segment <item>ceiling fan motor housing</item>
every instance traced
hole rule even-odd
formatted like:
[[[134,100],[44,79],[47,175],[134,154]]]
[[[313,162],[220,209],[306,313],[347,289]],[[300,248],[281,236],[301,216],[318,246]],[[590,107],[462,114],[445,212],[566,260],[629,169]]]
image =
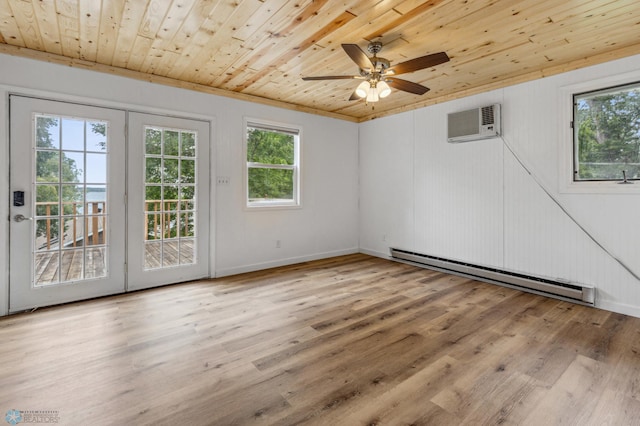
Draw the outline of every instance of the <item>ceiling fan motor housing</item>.
[[[390,67],[390,63],[386,58],[377,57],[377,53],[381,51],[382,47],[382,43],[378,41],[374,42],[370,42],[367,49],[373,56],[369,59],[374,67],[370,72],[375,72],[384,73],[384,71]]]
[[[376,71],[381,72],[383,72],[390,67],[390,62],[386,59],[384,58],[374,57],[371,59]]]
[[[377,42],[370,42],[367,49],[371,54],[375,56],[375,55],[381,51],[383,45],[382,44],[380,41],[375,41]]]
[[[387,59],[383,58],[375,57],[370,58],[371,62],[374,67],[373,69],[358,69],[361,76],[365,77],[371,74],[376,72],[384,75],[384,71],[390,67],[390,63]]]

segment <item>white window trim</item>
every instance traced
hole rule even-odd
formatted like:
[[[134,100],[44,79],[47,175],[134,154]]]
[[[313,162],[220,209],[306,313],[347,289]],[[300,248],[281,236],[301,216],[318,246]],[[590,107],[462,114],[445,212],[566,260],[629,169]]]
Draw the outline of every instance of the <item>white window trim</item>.
[[[593,194],[640,194],[640,181],[636,181],[632,184],[622,185],[615,181],[573,181],[574,163],[574,130],[571,125],[574,111],[573,99],[574,95],[632,83],[640,81],[640,71],[626,73],[561,87],[559,99],[560,103],[560,109],[559,135],[560,139],[559,148],[559,193]]]
[[[302,184],[302,177],[301,173],[302,165],[301,161],[302,157],[301,153],[302,127],[285,123],[271,121],[248,117],[244,117],[243,124],[243,185],[244,209],[248,211],[271,210],[279,210],[298,209],[302,208],[301,188]],[[298,133],[295,139],[294,154],[294,165],[276,165],[251,162],[247,162],[247,127],[252,126],[264,127],[268,129],[288,131]],[[293,170],[293,180],[294,184],[293,193],[293,201],[284,202],[282,201],[271,201],[249,202],[249,197],[248,172],[249,168],[261,168],[284,169]]]

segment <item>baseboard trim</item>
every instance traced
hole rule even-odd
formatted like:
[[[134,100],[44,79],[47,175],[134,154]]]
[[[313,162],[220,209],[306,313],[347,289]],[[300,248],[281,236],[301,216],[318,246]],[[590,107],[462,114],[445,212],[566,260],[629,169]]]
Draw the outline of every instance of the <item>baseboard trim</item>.
[[[389,253],[384,252],[380,252],[373,250],[363,248],[359,248],[359,253],[390,260],[392,260],[392,258]]]
[[[304,256],[294,257],[259,263],[228,268],[223,268],[215,271],[214,278],[218,278],[245,273],[258,271],[282,266],[286,266],[305,262],[352,254],[359,253],[358,247],[347,249],[313,254]]]
[[[617,302],[609,300],[605,300],[599,299],[596,304],[596,308],[622,314],[640,318],[640,307],[635,306]]]

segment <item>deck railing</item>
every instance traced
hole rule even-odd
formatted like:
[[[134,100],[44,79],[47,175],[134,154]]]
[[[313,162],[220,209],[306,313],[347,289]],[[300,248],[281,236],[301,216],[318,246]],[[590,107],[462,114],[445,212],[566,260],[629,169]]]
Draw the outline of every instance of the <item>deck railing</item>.
[[[64,230],[58,230],[58,234],[62,231],[66,247],[76,247],[84,244],[91,245],[104,244],[104,237],[107,225],[106,216],[106,201],[68,202],[62,201]],[[179,200],[145,200],[145,207],[144,224],[146,231],[144,235],[145,240],[154,240],[174,238],[180,230],[181,236],[186,236],[189,217],[189,212],[178,212],[178,207]],[[61,240],[51,225],[57,215],[51,213],[59,206],[58,202],[36,202],[36,207],[39,212],[45,211],[37,221],[45,221],[44,233],[38,236],[44,238],[40,246],[49,250]],[[176,222],[179,213],[182,218],[179,230]]]
[[[58,230],[57,234],[61,233],[66,236],[63,239],[64,242],[68,237],[69,242],[63,244],[68,247],[75,247],[83,245],[91,245],[104,244],[103,237],[106,227],[106,216],[103,215],[106,211],[106,201],[71,202],[63,201],[62,204],[63,213],[62,220],[64,229]],[[57,243],[59,244],[60,238],[52,228],[52,222],[56,215],[52,215],[52,209],[59,207],[58,202],[36,202],[36,210],[41,211],[38,207],[44,207],[43,219],[37,219],[45,222],[44,239],[42,246],[49,250]],[[81,228],[81,222],[84,218],[84,229]]]
[[[186,228],[189,218],[189,212],[179,211],[179,200],[162,200],[145,200],[145,228],[148,232],[145,232],[145,240],[157,240],[174,238],[179,236],[186,236],[188,233]],[[183,219],[178,227],[177,222],[178,214]]]

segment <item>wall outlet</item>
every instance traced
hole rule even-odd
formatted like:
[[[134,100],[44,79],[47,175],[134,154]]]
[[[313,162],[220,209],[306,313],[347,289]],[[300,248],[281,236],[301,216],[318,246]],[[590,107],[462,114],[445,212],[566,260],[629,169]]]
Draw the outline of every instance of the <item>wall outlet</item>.
[[[227,176],[217,176],[217,185],[229,185],[230,181],[230,178]]]
[[[275,247],[277,248],[281,248],[281,240],[276,240]]]

